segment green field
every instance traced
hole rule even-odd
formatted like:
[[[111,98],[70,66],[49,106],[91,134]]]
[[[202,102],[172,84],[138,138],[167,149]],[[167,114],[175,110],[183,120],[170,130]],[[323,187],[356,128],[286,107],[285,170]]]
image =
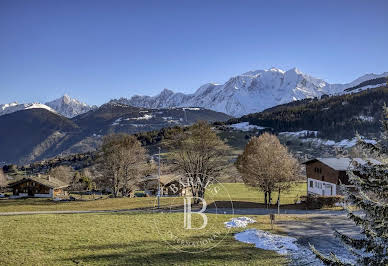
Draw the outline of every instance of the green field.
[[[0,254],[0,265],[88,265],[92,264],[107,265],[216,265],[283,265],[287,262],[285,258],[272,251],[259,250],[251,245],[238,242],[233,237],[234,233],[246,229],[233,229],[229,231],[225,228],[223,223],[233,216],[208,215],[208,226],[203,230],[183,230],[183,213],[168,214],[120,213],[113,214],[79,214],[4,216],[0,218],[1,245]],[[174,227],[174,234],[186,241],[199,241],[208,237],[213,233],[212,228],[218,228],[223,239],[215,248],[205,251],[198,247],[186,246],[168,238],[168,231]],[[267,230],[271,230],[267,216],[251,216],[259,222],[249,226]],[[290,217],[284,216],[278,219],[293,219]],[[194,254],[186,252],[197,252],[202,251]],[[163,241],[165,237],[168,242]]]
[[[204,197],[207,199],[225,201],[231,199],[234,201],[243,201],[264,203],[264,194],[256,189],[249,187],[242,183],[221,183],[216,185],[220,187],[217,193],[211,193],[212,186],[210,186],[209,194]],[[307,185],[306,181],[301,183],[295,183],[288,192],[281,193],[281,197],[280,204],[294,204],[298,198],[307,194]],[[275,203],[279,194],[275,191],[272,195],[273,203]]]
[[[138,198],[108,198],[97,200],[71,201],[67,202],[55,202],[50,199],[37,199],[33,198],[25,199],[6,199],[0,200],[0,212],[44,211],[60,211],[83,210],[117,210],[153,208],[156,204],[156,197],[140,197]],[[263,193],[248,187],[241,183],[222,183],[215,185],[219,188],[217,193],[212,193],[214,186],[210,186],[205,195],[208,205],[215,201],[230,201],[231,198],[234,201],[239,201],[259,203],[263,203],[264,197]],[[301,196],[306,194],[306,183],[296,183],[289,192],[281,194],[281,204],[292,204]],[[166,197],[161,199],[161,207],[179,206],[183,205],[183,201],[176,198],[170,198]],[[278,196],[276,192],[272,196],[274,204]]]

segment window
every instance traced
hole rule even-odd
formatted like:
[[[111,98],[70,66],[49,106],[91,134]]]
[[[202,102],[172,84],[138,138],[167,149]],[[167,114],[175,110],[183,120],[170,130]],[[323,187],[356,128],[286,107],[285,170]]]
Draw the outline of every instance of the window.
[[[310,181],[310,188],[313,188],[313,181]]]

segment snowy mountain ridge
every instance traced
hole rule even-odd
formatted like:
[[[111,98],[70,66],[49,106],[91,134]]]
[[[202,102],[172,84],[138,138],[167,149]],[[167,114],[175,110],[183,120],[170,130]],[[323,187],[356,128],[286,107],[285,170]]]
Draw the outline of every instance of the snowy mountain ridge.
[[[192,106],[201,107],[228,114],[235,117],[241,116],[246,114],[258,112],[271,107],[297,100],[308,98],[320,97],[325,94],[332,95],[338,95],[346,93],[345,89],[359,84],[364,81],[381,77],[388,76],[388,72],[383,73],[378,75],[374,74],[367,74],[347,84],[330,84],[323,80],[303,73],[295,67],[287,71],[276,68],[272,68],[267,70],[260,70],[250,71],[231,78],[223,84],[208,83],[200,87],[193,94],[175,93],[171,90],[165,89],[159,94],[155,96],[142,96],[136,95],[130,98],[122,98],[111,101],[138,107],[152,108],[185,107]]]
[[[20,104],[16,102],[11,103],[7,104],[0,104],[0,116],[3,115],[12,113],[18,111],[30,109],[39,108],[45,109],[54,113],[60,114],[68,118],[71,118],[97,108],[96,106],[90,106],[77,100],[72,98],[65,94],[65,95],[53,101],[44,104],[40,103],[28,103]]]
[[[45,109],[54,113],[58,113],[55,110],[46,105],[40,103],[36,103],[20,104],[16,102],[12,102],[14,103],[4,104],[0,104],[0,116],[23,110],[38,108],[40,108]]]

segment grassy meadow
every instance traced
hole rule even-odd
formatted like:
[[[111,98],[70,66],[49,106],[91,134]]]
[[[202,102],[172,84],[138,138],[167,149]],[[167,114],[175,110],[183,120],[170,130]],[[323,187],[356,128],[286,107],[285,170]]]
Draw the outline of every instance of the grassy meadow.
[[[208,226],[202,230],[183,230],[183,213],[147,213],[131,213],[38,215],[0,216],[0,231],[1,235],[0,264],[5,265],[127,265],[212,265],[217,264],[226,265],[283,265],[287,262],[285,257],[280,256],[276,252],[257,249],[252,245],[239,242],[233,239],[233,233],[245,230],[236,228],[229,230],[222,224],[233,216],[227,215],[214,215],[208,214]],[[180,239],[194,243],[199,240],[209,238],[216,227],[219,231],[221,242],[215,247],[209,250],[205,250],[214,245],[197,247],[191,245],[185,246],[169,236],[169,230],[174,230],[174,234]],[[268,216],[249,216],[259,221],[248,228],[271,230]],[[278,219],[296,219],[289,216],[282,216]]]
[[[218,193],[209,193],[204,197],[207,199],[221,201],[227,201],[231,199],[234,201],[240,201],[260,203],[264,203],[264,193],[258,191],[258,189],[252,188],[247,186],[243,183],[221,183],[214,186],[219,186]],[[307,182],[302,182],[300,183],[295,183],[288,192],[281,193],[280,202],[282,204],[294,204],[299,197],[307,194]],[[272,195],[273,203],[275,203],[278,196],[278,192],[273,192]],[[209,188],[212,189],[211,185]]]
[[[66,202],[55,202],[50,199],[37,198],[15,199],[6,199],[0,200],[0,212],[12,212],[35,211],[44,211],[99,210],[117,210],[138,209],[153,208],[156,204],[156,197],[140,197],[138,198],[105,198],[97,200],[72,201]],[[264,199],[264,194],[255,189],[250,188],[241,183],[220,183],[209,187],[208,191],[205,198],[209,206],[214,201],[230,201],[228,200],[258,203],[263,203]],[[301,195],[306,195],[307,183],[295,183],[290,191],[281,194],[281,204],[293,204]],[[161,207],[179,206],[183,205],[183,201],[176,198],[161,197]],[[277,198],[276,191],[272,196],[274,204]],[[210,193],[215,190],[214,186],[217,186],[217,193]]]

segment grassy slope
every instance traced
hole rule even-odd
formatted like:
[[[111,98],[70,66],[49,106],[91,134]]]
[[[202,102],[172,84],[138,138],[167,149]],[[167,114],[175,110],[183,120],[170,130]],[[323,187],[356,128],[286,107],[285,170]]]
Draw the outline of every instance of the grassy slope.
[[[4,200],[0,200],[0,212],[42,211],[80,210],[109,210],[132,209],[155,207],[156,202],[156,198],[152,197],[150,198],[146,198],[121,198],[115,199],[111,198],[99,200],[91,201],[59,202],[54,202],[49,199],[26,199]],[[208,204],[215,200],[218,201],[228,201],[231,199],[234,201],[245,201],[262,203],[264,199],[264,195],[256,190],[248,187],[241,183],[220,183],[222,187],[217,194],[211,195],[207,192],[206,199]],[[281,204],[293,204],[297,198],[306,194],[306,183],[298,183],[288,192],[281,195]],[[161,206],[174,206],[183,205],[183,200],[177,200],[177,198],[161,198]],[[274,203],[277,198],[277,192],[272,195]],[[230,196],[229,199],[228,192]]]
[[[212,265],[216,264],[227,265],[281,265],[286,263],[286,259],[274,252],[257,249],[252,245],[241,243],[233,239],[233,234],[244,229],[233,229],[229,232],[222,224],[232,216],[216,215],[208,215],[208,226],[203,230],[183,230],[183,214],[149,214],[122,213],[118,214],[81,214],[59,215],[9,216],[0,217],[0,246],[0,265],[72,265],[76,264],[125,265]],[[176,228],[176,234],[182,235],[182,239],[196,241],[209,237],[212,233],[207,229],[213,227],[219,228],[221,235],[226,236],[218,246],[208,251],[194,254],[182,252],[171,247],[162,240],[154,224],[155,218],[159,224],[159,228],[166,228],[165,231],[172,227]],[[256,216],[258,223],[250,226],[266,230],[270,230],[268,217]],[[186,247],[185,251],[198,251],[198,248]],[[177,248],[182,248],[182,246],[170,241],[168,242]],[[283,215],[281,219],[293,219]]]

